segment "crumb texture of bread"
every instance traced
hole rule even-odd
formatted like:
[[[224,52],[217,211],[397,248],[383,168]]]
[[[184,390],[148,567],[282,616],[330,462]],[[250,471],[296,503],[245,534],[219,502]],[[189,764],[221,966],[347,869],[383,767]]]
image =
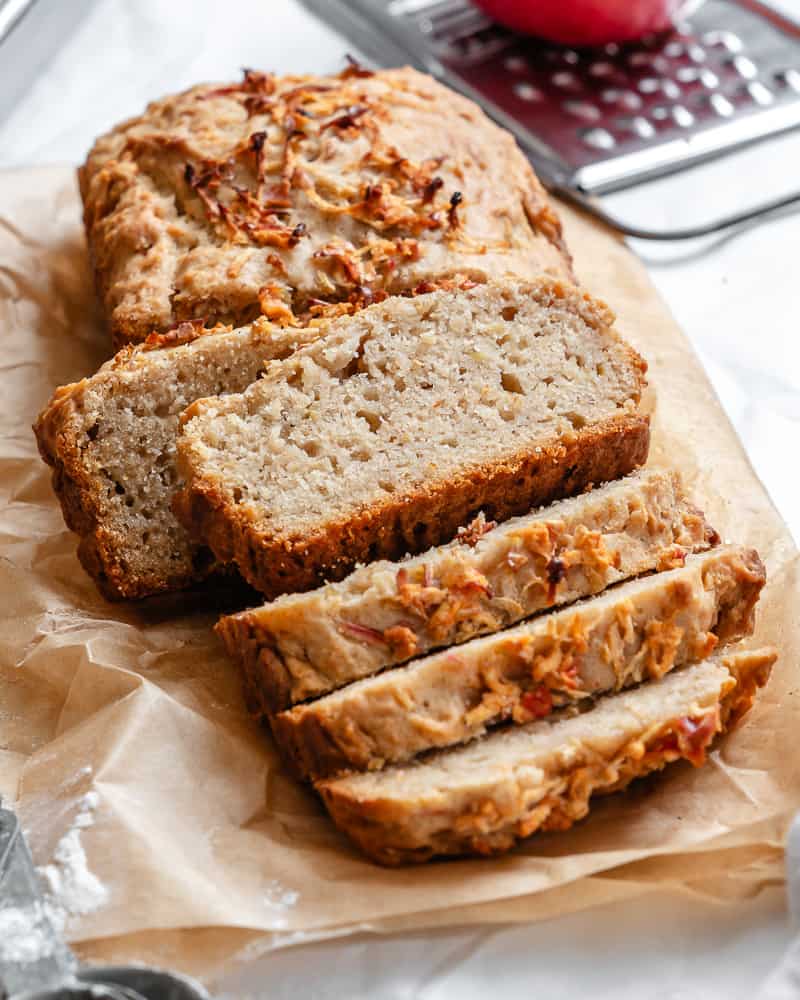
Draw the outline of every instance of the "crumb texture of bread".
[[[714,737],[733,727],[752,704],[757,688],[765,684],[777,655],[773,648],[755,651],[738,651],[673,672],[660,680],[600,700],[583,713],[571,716],[564,713],[523,726],[494,732],[463,747],[438,752],[411,764],[319,782],[317,787],[336,825],[371,859],[387,866],[425,861],[434,856],[500,853],[540,830],[565,830],[588,814],[591,796],[617,791],[635,779],[683,758],[700,766]]]
[[[343,580],[309,592],[285,595],[268,604],[222,618],[216,628],[232,656],[240,663],[262,713],[271,714],[437,648],[460,643],[481,634],[498,631],[542,610],[598,593],[610,585],[649,571],[678,566],[688,554],[708,548],[719,540],[702,513],[689,500],[675,472],[645,470],[497,526],[481,514],[452,542],[401,562],[379,561],[360,568]]]
[[[269,359],[284,356],[315,334],[313,330],[302,331],[277,328],[262,319],[249,327],[234,331],[223,327],[205,332],[200,324],[187,323],[165,335],[155,335],[142,345],[125,348],[90,377],[58,389],[34,426],[42,458],[53,467],[53,483],[68,527],[80,536],[78,557],[106,597],[113,600],[137,598],[187,587],[221,570],[207,546],[193,542],[171,511],[172,494],[180,484],[175,461],[175,447],[180,413],[198,397],[244,389],[256,378]]]
[[[412,298],[394,298],[331,322],[323,337],[267,369],[265,376],[242,393],[198,402],[185,411],[177,451],[186,483],[174,507],[188,529],[225,561],[235,561],[246,580],[268,597],[318,586],[325,579],[342,579],[357,563],[397,557],[448,541],[481,510],[488,519],[502,520],[631,472],[647,458],[650,425],[639,409],[646,365],[613,330],[607,308],[569,285],[541,280],[480,285],[467,291],[437,291]]]
[[[507,720],[521,725],[588,698],[661,678],[676,667],[707,658],[721,642],[733,642],[752,632],[754,609],[765,580],[764,569],[755,550],[728,545],[687,559],[685,566],[624,583],[599,596],[495,634],[435,653],[347,686],[320,699],[296,706],[270,719],[281,752],[299,777],[315,779],[355,770],[376,770],[388,763],[407,761],[423,752],[464,742]]]
[[[571,263],[562,238],[560,222],[546,194],[511,135],[491,122],[477,105],[411,68],[369,71],[351,67],[337,76],[283,76],[246,70],[241,83],[200,85],[150,104],[143,114],[124,122],[97,140],[79,174],[87,235],[101,299],[116,346],[143,340],[152,330],[163,331],[186,319],[242,325],[261,315],[288,324],[324,303],[340,303],[347,308],[457,275],[480,281],[505,275],[571,277]]]

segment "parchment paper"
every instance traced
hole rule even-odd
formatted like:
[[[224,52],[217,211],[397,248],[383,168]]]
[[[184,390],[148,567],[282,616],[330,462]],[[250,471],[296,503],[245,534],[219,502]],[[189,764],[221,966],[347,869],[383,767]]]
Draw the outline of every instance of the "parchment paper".
[[[315,798],[285,776],[267,737],[245,714],[236,671],[211,633],[216,611],[179,596],[137,605],[107,605],[81,570],[29,426],[56,386],[92,372],[109,351],[95,311],[72,169],[51,168],[4,174],[0,194],[0,327],[2,331],[0,437],[0,792],[16,798],[37,863],[46,864],[74,814],[77,799],[92,787],[100,797],[94,825],[81,831],[90,867],[110,890],[107,906],[69,921],[68,936],[85,960],[148,960],[208,976],[263,949],[366,929],[380,931],[482,921],[535,920],[666,886],[718,899],[740,898],[782,878],[782,842],[791,814],[800,804],[800,745],[798,734],[798,553],[739,445],[694,355],[636,260],[615,237],[563,207],[568,239],[582,281],[617,310],[620,328],[648,359],[657,399],[651,464],[678,465],[723,537],[757,545],[770,575],[751,644],[776,643],[782,654],[771,681],[745,725],[729,737],[700,772],[682,765],[621,795],[598,802],[590,818],[566,834],[538,836],[509,856],[494,860],[442,862],[396,871],[380,869],[359,856],[332,827]]]

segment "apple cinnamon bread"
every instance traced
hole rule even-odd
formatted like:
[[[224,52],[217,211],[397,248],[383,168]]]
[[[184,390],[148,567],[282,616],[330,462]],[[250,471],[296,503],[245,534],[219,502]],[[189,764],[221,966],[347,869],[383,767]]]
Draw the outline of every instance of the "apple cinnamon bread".
[[[276,715],[270,721],[280,749],[297,774],[305,778],[323,778],[350,770],[370,770],[411,758],[424,751],[464,742],[507,720],[521,724],[593,696],[662,677],[677,666],[706,658],[721,643],[736,641],[752,632],[755,605],[766,578],[756,551],[729,545],[686,558],[685,566],[620,584],[603,594],[513,628],[417,659]]]
[[[151,336],[145,344],[125,348],[90,377],[58,389],[34,426],[42,458],[53,467],[53,483],[68,527],[79,535],[78,558],[106,597],[113,600],[136,598],[182,588],[204,580],[219,567],[208,547],[193,541],[171,512],[172,495],[180,483],[174,458],[180,412],[199,396],[242,390],[256,378],[269,359],[285,356],[314,335],[314,330],[281,329],[262,319],[243,329],[202,330],[202,324],[185,324],[168,334]]]
[[[752,704],[757,688],[765,684],[777,655],[773,649],[733,652],[672,673],[662,679],[588,704],[588,710],[574,716],[567,712],[523,726],[494,732],[463,747],[434,753],[414,763],[390,767],[381,772],[351,775],[318,783],[317,788],[334,822],[369,858],[386,865],[420,862],[439,855],[492,854],[508,850],[537,831],[565,830],[588,814],[591,796],[621,790],[633,780],[682,759],[700,766],[714,737],[733,728]]]
[[[351,308],[455,274],[480,280],[514,274],[530,279],[541,274],[570,279],[571,267],[559,221],[542,186],[510,134],[490,121],[477,105],[411,68],[370,71],[352,64],[338,76],[277,76],[248,69],[239,83],[205,84],[151,103],[142,115],[128,120],[97,140],[79,174],[85,224],[100,297],[117,348],[187,320],[243,325],[262,315],[281,323],[301,322],[325,301]]]
[[[496,526],[481,514],[450,543],[401,562],[378,561],[362,567],[343,580],[309,592],[288,594],[261,606],[222,618],[215,629],[249,678],[257,709],[268,715],[427,652],[505,628],[541,610],[594,594],[624,579],[679,564],[687,554],[715,545],[719,538],[696,507],[688,499],[676,473],[646,470]]]
[[[415,552],[450,539],[482,509],[489,519],[502,520],[626,474],[646,459],[650,425],[639,407],[644,381],[645,362],[614,332],[607,308],[571,286],[547,280],[488,283],[466,290],[441,290],[408,298],[396,297],[331,322],[324,336],[267,369],[264,377],[240,394],[197,401],[183,414],[178,453],[185,484],[174,506],[183,523],[223,561],[235,561],[246,580],[269,597],[318,586],[325,579],[341,579],[358,563]]]

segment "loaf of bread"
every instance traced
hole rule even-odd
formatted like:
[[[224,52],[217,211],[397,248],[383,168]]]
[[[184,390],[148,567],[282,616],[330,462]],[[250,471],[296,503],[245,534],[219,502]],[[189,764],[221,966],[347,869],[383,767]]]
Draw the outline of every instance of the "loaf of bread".
[[[314,330],[281,329],[262,319],[240,330],[203,331],[202,324],[186,324],[169,334],[151,337],[145,344],[126,348],[91,377],[58,389],[34,427],[42,456],[53,468],[53,482],[67,525],[80,536],[78,554],[83,565],[108,599],[138,598],[184,587],[203,580],[219,566],[207,546],[193,542],[171,512],[172,495],[179,484],[175,462],[175,446],[180,412],[198,397],[244,389],[256,378],[268,360],[284,356],[316,334]]]
[[[634,779],[683,758],[699,766],[714,736],[733,727],[751,705],[757,687],[765,684],[777,653],[771,649],[754,652],[736,652],[689,667],[635,689],[604,698],[579,715],[564,712],[549,719],[494,732],[463,747],[436,753],[414,763],[320,782],[317,787],[335,823],[372,859],[387,866],[422,861],[437,855],[490,854],[508,850],[519,840],[541,830],[565,830],[588,813],[590,796],[617,791]]]
[[[325,578],[341,579],[359,563],[421,550],[451,539],[482,509],[487,518],[501,520],[628,473],[647,458],[649,421],[639,408],[646,365],[612,329],[609,310],[572,286],[541,280],[531,283],[515,281],[388,300],[332,322],[323,337],[267,369],[265,376],[241,394],[199,401],[186,410],[177,450],[186,484],[174,506],[186,527],[225,561],[235,561],[245,579],[268,597],[318,586]]]
[[[141,116],[126,121],[96,141],[80,174],[85,224],[100,297],[117,347],[188,320],[242,325],[261,315],[286,324],[299,321],[325,301],[352,307],[441,278],[461,275],[481,280],[513,273],[529,279],[543,273],[569,279],[570,265],[559,222],[544,191],[510,134],[493,124],[474,103],[410,68],[371,72],[352,65],[337,77],[285,76],[246,70],[240,83],[202,85],[152,103]]]
[[[380,561],[360,568],[344,580],[309,592],[290,594],[262,606],[222,618],[216,629],[248,677],[257,708],[268,715],[439,647],[444,647],[507,627],[536,612],[597,593],[612,584],[643,573],[676,565],[690,552],[702,551],[719,540],[701,512],[688,500],[676,473],[646,470],[496,526],[481,514],[450,543],[399,563]]]
[[[357,682],[317,700],[297,706],[270,719],[281,752],[301,778],[323,778],[350,770],[370,770],[409,759],[424,751],[464,742],[507,720],[522,724],[589,697],[662,677],[673,668],[708,657],[718,644],[738,640],[752,631],[754,609],[766,576],[755,550],[728,545],[686,559],[685,566],[618,585],[602,595],[507,630],[438,652]]]

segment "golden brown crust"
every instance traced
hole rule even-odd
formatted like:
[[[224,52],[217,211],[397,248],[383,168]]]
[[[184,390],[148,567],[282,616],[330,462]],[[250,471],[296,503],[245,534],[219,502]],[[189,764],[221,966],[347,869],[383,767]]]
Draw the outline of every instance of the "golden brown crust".
[[[213,578],[230,579],[239,577],[235,569],[219,564],[206,544],[198,543],[191,547],[189,564],[184,558],[170,569],[142,574],[132,571],[128,557],[132,540],[111,530],[108,512],[103,500],[107,484],[98,479],[96,470],[90,469],[86,453],[85,429],[81,427],[80,415],[86,393],[112,372],[124,374],[134,371],[146,357],[155,352],[162,358],[178,358],[181,352],[169,353],[213,335],[231,334],[231,342],[243,338],[243,331],[221,324],[206,328],[201,321],[186,321],[162,333],[150,333],[142,343],[124,345],[94,376],[58,388],[37,419],[33,427],[41,457],[53,468],[52,483],[68,527],[80,536],[78,557],[85,570],[95,581],[103,596],[112,601],[134,599],[186,588]],[[261,334],[268,343],[271,325],[262,319],[251,326],[252,336],[240,349],[241,358],[248,352],[256,358],[255,372],[270,352],[258,343]],[[329,310],[322,309],[306,328],[295,330],[297,344],[306,342],[323,331],[330,317],[337,315],[337,306],[331,306]],[[239,391],[245,387],[237,376],[224,373],[230,364],[227,358],[220,366],[220,391]],[[470,283],[447,281],[439,283],[445,287],[461,289]]]
[[[488,855],[508,851],[520,840],[540,831],[564,831],[588,814],[591,796],[619,791],[636,779],[683,758],[700,767],[715,736],[731,730],[751,707],[758,687],[765,685],[777,654],[772,648],[751,652],[737,651],[670,676],[659,684],[682,683],[693,674],[707,674],[702,691],[683,699],[681,709],[643,710],[635,726],[627,719],[617,736],[613,727],[608,731],[605,751],[598,749],[599,734],[575,739],[565,733],[562,749],[537,763],[522,756],[516,761],[502,757],[504,767],[492,768],[494,756],[503,754],[501,733],[480,740],[480,761],[469,757],[470,747],[432,756],[431,761],[448,760],[454,779],[436,772],[435,787],[417,792],[383,794],[380,784],[354,786],[349,778],[320,781],[316,786],[335,824],[373,861],[390,866],[421,862],[440,855]],[[631,707],[657,689],[647,684],[633,692],[600,701],[585,717],[589,722],[615,711],[612,702],[626,700]],[[392,769],[401,781],[416,765]],[[454,768],[459,756],[470,760]],[[728,675],[707,677],[718,673],[721,665]],[[375,776],[376,782],[383,781],[387,774]]]
[[[647,363],[608,326],[612,317],[607,307],[566,283],[542,279],[488,283],[462,293],[453,289],[377,304],[328,324],[324,335],[270,370],[243,393],[223,399],[200,399],[183,411],[177,458],[187,486],[176,493],[172,509],[192,536],[207,543],[221,562],[235,562],[245,579],[266,596],[309,589],[326,579],[341,579],[358,563],[415,552],[450,539],[482,509],[488,518],[502,520],[585,489],[589,484],[617,479],[646,461],[649,442],[649,419],[638,411]],[[290,433],[296,404],[307,414],[298,386],[305,376],[324,379],[326,402],[314,419],[323,442],[339,415],[357,410],[352,393],[380,392],[392,378],[382,360],[367,372],[350,371],[374,351],[396,351],[396,364],[412,363],[413,372],[394,386],[394,411],[384,413],[375,446],[390,461],[398,455],[400,425],[418,405],[410,399],[436,397],[436,417],[442,438],[465,437],[461,449],[441,441],[405,478],[401,486],[384,491],[372,476],[356,499],[318,503],[313,516],[304,517],[305,487],[301,481],[289,502],[281,460],[271,460],[270,435]],[[515,415],[509,418],[500,405],[482,409],[488,388],[484,372],[487,350],[512,353],[509,336],[528,344],[531,323],[559,348],[540,347],[552,373],[542,384],[564,379],[561,403],[514,392]],[[582,373],[588,386],[579,405],[572,380],[564,375],[583,353],[596,352],[597,360]],[[463,337],[471,352],[463,376],[453,362]],[[521,363],[538,380],[543,375],[534,355],[526,352]],[[342,496],[347,473],[337,472],[327,487]],[[438,352],[429,369],[416,358],[415,350]],[[502,443],[484,440],[491,420]],[[564,346],[563,337],[574,337],[579,346]],[[241,503],[249,490],[262,498]],[[220,437],[218,421],[231,425]],[[568,413],[552,416],[558,404]],[[417,427],[414,440],[424,443]]]
[[[348,70],[336,77],[274,77],[249,70],[237,85],[205,84],[165,98],[98,139],[79,173],[86,231],[99,294],[117,347],[186,321],[247,323],[260,314],[287,323],[329,301],[363,304],[457,272],[480,280],[505,274],[572,276],[559,222],[540,183],[510,135],[491,123],[476,105],[412,69],[396,69],[354,76]]]
[[[612,584],[648,571],[681,567],[688,553],[705,550],[720,540],[700,511],[685,498],[676,475],[647,470],[493,528],[482,515],[450,545],[428,550],[413,561],[370,563],[339,584],[331,584],[305,595],[297,594],[222,618],[215,628],[259,695],[260,713],[268,715],[429,651],[503,629],[535,613],[597,593]]]
[[[441,837],[435,845],[410,848],[384,843],[379,827],[388,819],[381,809],[370,809],[337,794],[336,785],[321,782],[317,787],[333,820],[372,861],[390,867],[424,862],[438,856],[471,854],[485,857],[507,852],[520,840],[539,832],[564,832],[588,815],[592,794],[607,794],[624,790],[632,781],[662,769],[671,762],[690,758],[679,750],[667,751],[659,749],[659,744],[675,735],[681,720],[669,723],[643,741],[635,740],[611,760],[577,768],[568,778],[564,790],[545,799],[534,814],[518,821],[502,832],[489,831],[500,817],[498,808],[488,800],[473,812],[455,818],[452,835]],[[722,731],[721,719],[717,710],[693,717],[691,721],[703,727],[709,738],[700,748],[703,753],[715,734]],[[689,752],[697,753],[693,746]]]
[[[323,531],[293,539],[259,537],[237,509],[230,510],[215,482],[198,477],[175,497],[176,515],[194,537],[204,539],[222,562],[235,561],[245,579],[267,597],[309,589],[328,579],[342,579],[356,564],[382,558],[395,559],[408,552],[415,553],[449,540],[482,509],[488,517],[503,520],[586,489],[590,484],[622,477],[646,461],[649,447],[649,421],[645,416],[631,415],[612,419],[576,432],[571,441],[545,444],[535,453],[521,453],[503,462],[472,470],[447,483],[438,483],[410,497],[373,506],[340,524],[326,525]]]
[[[153,508],[153,515],[168,518],[180,538],[177,553],[154,550],[149,560],[140,559],[141,541],[119,524],[119,496],[108,496],[114,479],[95,453],[96,445],[86,419],[87,407],[94,407],[102,420],[104,405],[111,405],[118,393],[130,391],[131,383],[139,384],[139,396],[147,395],[152,371],[167,387],[171,378],[179,384],[180,393],[191,395],[193,379],[206,395],[210,383],[221,389],[242,390],[279,345],[287,353],[293,346],[282,341],[305,342],[316,334],[312,331],[280,331],[261,320],[250,328],[234,331],[223,325],[207,329],[196,323],[185,323],[166,333],[153,335],[141,345],[127,345],[90,377],[58,389],[33,426],[41,457],[53,470],[52,483],[68,527],[80,536],[78,554],[81,563],[108,600],[136,599],[163,592],[187,588],[213,577],[236,578],[235,570],[221,566],[205,544],[191,542],[171,515],[166,497],[161,510]],[[146,463],[163,460],[165,469],[172,464],[169,441],[175,441],[179,403],[169,399],[160,418],[157,410],[136,421],[144,427],[150,450]],[[153,433],[158,422],[174,424],[160,453]],[[118,482],[116,493],[135,493],[135,482]],[[118,441],[120,450],[136,447],[136,441]]]
[[[276,741],[293,772],[303,779],[319,779],[356,770],[376,770],[390,763],[405,761],[425,751],[467,741],[481,734],[486,728],[507,721],[522,725],[592,696],[660,678],[681,665],[708,657],[723,637],[730,643],[752,632],[753,609],[765,581],[765,571],[755,550],[726,547],[689,559],[685,567],[621,585],[596,600],[581,603],[486,638],[415,660],[403,669],[383,673],[324,698],[282,712],[270,720]]]
[[[141,598],[159,592],[184,588],[203,581],[217,573],[231,574],[231,570],[221,567],[206,546],[196,545],[196,568],[188,573],[164,574],[145,577],[134,575],[121,557],[120,542],[108,529],[107,520],[102,508],[102,493],[100,485],[88,469],[81,452],[82,431],[79,425],[79,400],[90,379],[84,379],[79,382],[60,387],[38,417],[33,427],[41,457],[52,469],[52,487],[59,500],[66,526],[79,536],[78,557],[84,569],[94,580],[102,595],[111,601]],[[139,348],[125,348],[109,364],[121,367],[139,352],[150,348],[143,345]]]

